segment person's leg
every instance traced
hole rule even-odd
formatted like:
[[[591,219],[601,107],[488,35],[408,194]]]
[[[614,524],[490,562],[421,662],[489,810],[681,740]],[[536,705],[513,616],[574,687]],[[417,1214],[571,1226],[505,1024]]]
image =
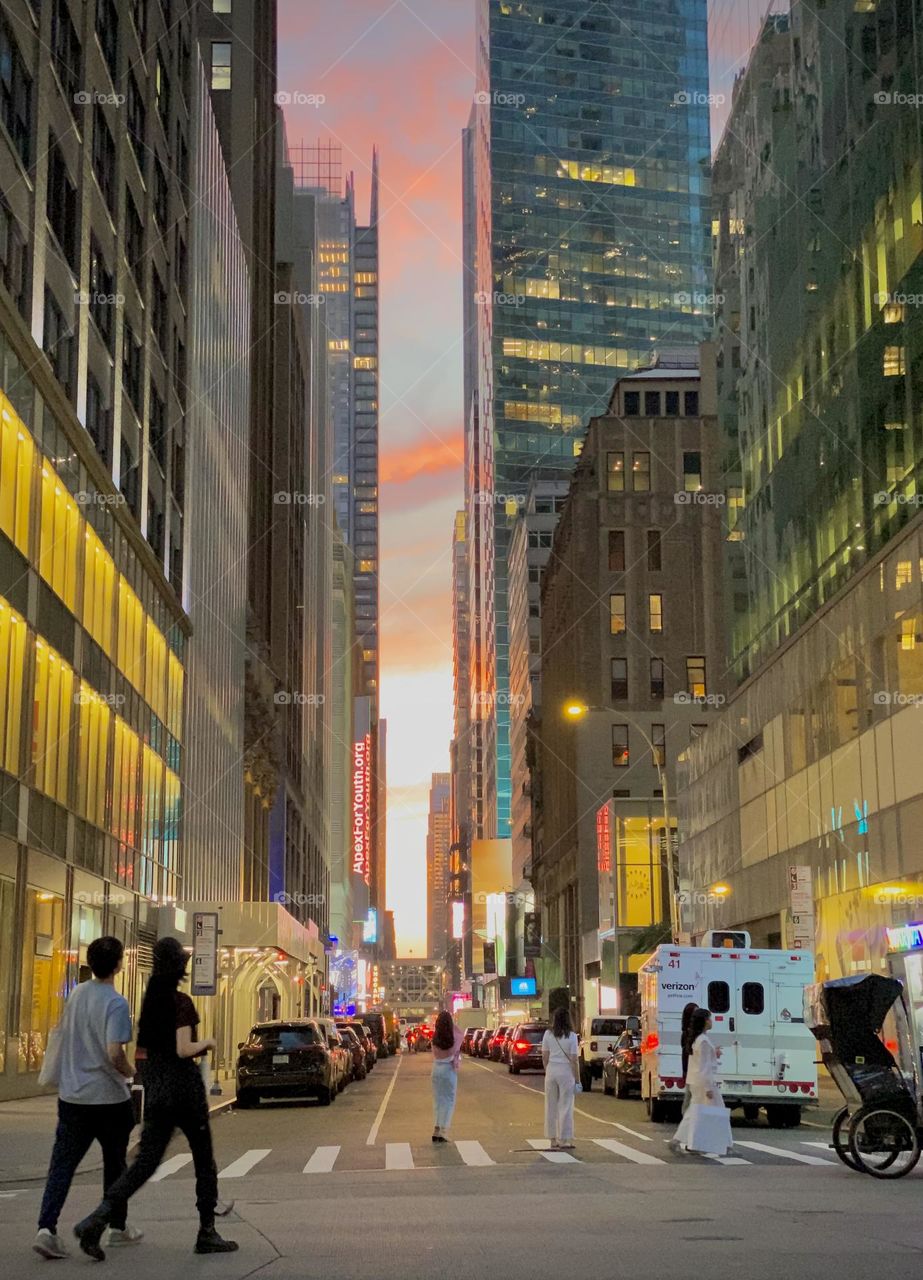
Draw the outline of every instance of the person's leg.
[[[108,1199],[112,1207],[110,1226],[119,1231],[125,1231],[127,1216],[127,1199],[113,1199],[111,1193],[112,1189],[126,1170],[128,1142],[134,1125],[134,1112],[130,1100],[101,1109],[97,1124],[96,1135],[103,1152],[103,1174],[104,1198]]]
[[[556,1147],[558,1142],[557,1131],[558,1087],[555,1075],[551,1072],[546,1072],[545,1083],[545,1135],[551,1142],[552,1146]]]
[[[218,1198],[217,1168],[214,1158],[208,1111],[207,1106],[190,1108],[178,1118],[178,1123],[188,1142],[193,1159],[196,1183],[196,1202],[202,1229],[214,1228],[215,1208]]]
[[[444,1135],[450,1126],[453,1119],[457,1096],[458,1073],[450,1066],[446,1072],[446,1094],[444,1118],[442,1122],[442,1131]]]
[[[559,1140],[562,1144],[573,1145],[574,1129],[574,1090],[572,1081],[564,1079],[560,1082],[559,1123]]]
[[[58,1100],[58,1122],[37,1227],[56,1233],[59,1216],[67,1197],[74,1174],[93,1142],[94,1130],[87,1115],[93,1108]]]

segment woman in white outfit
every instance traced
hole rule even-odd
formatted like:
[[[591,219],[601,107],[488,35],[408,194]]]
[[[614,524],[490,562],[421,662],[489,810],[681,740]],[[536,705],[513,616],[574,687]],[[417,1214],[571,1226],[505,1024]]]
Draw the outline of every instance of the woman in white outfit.
[[[671,1142],[671,1147],[699,1154],[726,1155],[732,1148],[730,1113],[723,1103],[718,1072],[721,1050],[715,1046],[707,1034],[713,1024],[708,1010],[699,1008],[692,1015],[689,1029],[692,1046],[687,1077],[691,1096],[691,1101]]]
[[[455,1026],[451,1014],[443,1010],[436,1019],[432,1044],[433,1063],[432,1078],[434,1113],[434,1127],[432,1142],[443,1144],[447,1142],[446,1134],[452,1119],[456,1103],[458,1071],[463,1033]]]
[[[573,1115],[577,1070],[578,1040],[573,1030],[568,1010],[560,1006],[554,1013],[552,1028],[544,1033],[542,1044],[542,1055],[545,1072],[545,1132],[552,1150],[573,1150],[574,1124]]]

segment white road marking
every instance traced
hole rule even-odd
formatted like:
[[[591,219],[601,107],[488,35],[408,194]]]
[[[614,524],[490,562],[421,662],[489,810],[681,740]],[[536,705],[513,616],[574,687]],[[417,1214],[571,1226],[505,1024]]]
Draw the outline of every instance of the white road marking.
[[[386,1169],[405,1170],[415,1169],[410,1143],[386,1143],[385,1148],[386,1159],[385,1164]]]
[[[704,1157],[722,1165],[739,1166],[752,1166],[752,1162],[742,1158],[729,1156],[720,1156],[716,1154],[708,1153],[702,1153]]]
[[[495,1163],[479,1141],[455,1141],[455,1146],[465,1164],[471,1166],[489,1166]]]
[[[781,1148],[759,1142],[735,1140],[735,1145],[792,1160],[800,1163],[823,1166],[829,1166],[831,1161],[817,1157],[786,1150]]]
[[[169,1158],[161,1163],[150,1179],[151,1182],[159,1181],[167,1177],[192,1162],[192,1155],[189,1153],[183,1153]]]
[[[550,1149],[549,1139],[541,1139],[528,1139],[529,1145],[550,1162],[557,1163],[579,1163],[579,1160],[568,1152]]]
[[[801,1140],[801,1145],[805,1145],[814,1147],[825,1150],[829,1152],[834,1150],[831,1143],[827,1142]]]
[[[318,1146],[303,1169],[303,1173],[327,1173],[333,1170],[336,1160],[341,1150],[340,1146]]]
[[[638,1151],[631,1147],[614,1139],[606,1138],[598,1138],[591,1140],[597,1145],[634,1163],[648,1165],[664,1165],[666,1161],[642,1151]]]
[[[366,1141],[366,1145],[374,1145],[387,1107],[393,1090],[395,1086],[399,1070],[404,1059],[401,1055],[397,1061],[397,1066],[385,1094]]]
[[[218,1173],[218,1178],[233,1178],[242,1177],[269,1154],[272,1149],[251,1149]]]

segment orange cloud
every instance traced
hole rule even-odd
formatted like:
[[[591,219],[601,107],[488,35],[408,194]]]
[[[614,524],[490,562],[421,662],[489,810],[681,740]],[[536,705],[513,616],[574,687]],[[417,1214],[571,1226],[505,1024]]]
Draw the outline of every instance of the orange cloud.
[[[458,430],[448,437],[438,438],[429,436],[383,453],[380,460],[380,480],[381,484],[394,483],[404,483],[422,475],[432,476],[447,471],[458,471],[460,479],[463,467],[464,447],[462,431]]]

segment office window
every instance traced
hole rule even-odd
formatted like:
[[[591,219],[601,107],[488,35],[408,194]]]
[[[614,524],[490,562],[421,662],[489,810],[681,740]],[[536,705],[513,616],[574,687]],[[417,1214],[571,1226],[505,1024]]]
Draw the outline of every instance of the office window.
[[[11,28],[0,15],[0,119],[8,132],[22,164],[28,169],[31,157],[32,96],[32,81],[27,71]]]
[[[905,374],[905,354],[903,346],[894,345],[885,347],[883,361],[883,376],[899,376]]]
[[[123,436],[121,441],[120,454],[119,488],[129,507],[137,519],[139,513],[139,484],[138,465],[130,445]]]
[[[623,492],[625,487],[625,456],[623,452],[608,452],[607,457],[607,488],[609,492]]]
[[[136,339],[134,331],[126,319],[123,334],[123,381],[126,393],[139,416],[141,412],[141,401],[142,391],[141,376],[142,350],[140,342]]]
[[[116,574],[114,563],[98,535],[87,525],[84,532],[85,543],[84,562],[84,588],[82,622],[85,628],[108,656],[112,657],[112,631]]]
[[[68,773],[74,674],[72,668],[52,649],[42,641],[35,640],[35,675],[32,742],[32,761],[34,769],[34,786],[62,805],[66,805],[68,800]]]
[[[640,393],[636,391],[625,391],[623,397],[623,412],[624,416],[638,416],[640,409]]]
[[[119,15],[115,0],[98,0],[96,15],[96,34],[111,77],[114,84],[117,77],[117,62]]]
[[[50,138],[48,165],[48,180],[46,210],[49,223],[68,264],[76,271],[77,265],[77,218],[76,187],[71,181],[64,155],[52,134]]]
[[[650,490],[650,476],[651,456],[649,452],[635,452],[633,456],[632,471],[632,487],[634,492],[646,492]]]
[[[212,4],[213,12],[221,14],[230,14],[232,11],[232,0],[212,0]]]
[[[156,267],[152,267],[151,280],[151,329],[164,356],[168,355],[167,293]]]
[[[666,762],[665,739],[665,725],[661,724],[652,724],[651,729],[652,757],[655,764],[661,767],[665,766]]]
[[[126,188],[125,242],[124,247],[126,260],[133,271],[137,271],[144,258],[144,231],[141,219],[130,191]]]
[[[108,127],[102,107],[97,103],[94,109],[92,152],[92,165],[94,174],[109,211],[115,216],[116,208],[115,185],[116,159],[116,146],[111,132]]]
[[[112,808],[110,816],[110,829],[120,842],[134,848],[136,841],[136,818],[138,806],[138,769],[140,754],[140,740],[121,717],[116,714],[113,742],[113,763]]]
[[[26,238],[18,221],[5,197],[0,192],[0,280],[10,293],[18,310],[25,316],[29,282],[28,263],[28,250]]]
[[[51,60],[69,107],[73,110],[80,85],[81,45],[74,26],[66,0],[55,0],[51,18]]]
[[[622,573],[625,569],[625,534],[623,530],[608,530],[608,566],[610,571]]]
[[[680,410],[680,400],[678,391],[665,391],[665,416],[679,416]]]
[[[126,120],[127,130],[139,168],[143,175],[145,171],[146,151],[146,107],[133,72],[129,71],[126,86]]]
[[[696,492],[702,489],[702,475],[701,452],[697,451],[683,453],[684,492]]]
[[[211,45],[211,87],[216,90],[229,90],[231,86],[231,42],[223,42],[213,41]]]
[[[704,657],[686,657],[686,680],[688,692],[695,697],[702,698],[706,697],[706,666]]]
[[[73,395],[73,332],[71,326],[66,322],[63,312],[51,290],[46,287],[45,298],[43,348],[55,375],[69,397]]]
[[[645,391],[644,396],[644,407],[645,416],[652,417],[656,417],[660,416],[661,410],[661,395],[660,391]]]
[[[41,473],[40,545],[39,570],[42,577],[59,598],[73,611],[76,605],[77,559],[79,537],[83,523],[75,502],[50,466],[45,463]]]
[[[166,474],[167,428],[166,405],[152,380],[150,387],[149,418],[149,440],[150,448],[162,473]]]
[[[0,392],[0,528],[24,555],[29,555],[30,510],[35,449],[33,440]]]
[[[684,416],[697,416],[699,412],[699,394],[697,390],[684,392]]]
[[[663,660],[659,658],[652,658],[650,661],[650,695],[653,700],[662,700],[665,695],[665,669]]]
[[[662,539],[660,530],[647,530],[647,566],[650,571],[661,571],[662,567]]]
[[[107,267],[100,247],[95,238],[91,236],[89,268],[89,310],[94,323],[108,350],[112,349],[115,328],[114,324],[115,306],[114,277]]]
[[[629,763],[629,735],[628,724],[614,724],[612,728],[612,748],[613,766],[619,768],[627,767]]]
[[[611,663],[610,679],[611,687],[611,700],[616,701],[628,699],[628,668],[627,659],[621,658],[612,658]]]
[[[22,698],[25,673],[24,666],[27,631],[24,619],[9,607],[5,600],[0,599],[0,766],[10,774],[20,773],[20,736],[22,709]]]
[[[105,828],[108,751],[112,713],[107,704],[82,680],[78,697],[79,707],[77,790],[76,806],[79,813],[90,822],[101,828]]]
[[[622,634],[626,629],[626,596],[622,593],[610,594],[610,634]]]
[[[652,633],[659,633],[663,631],[663,596],[659,593],[651,593],[649,596],[649,631]]]

